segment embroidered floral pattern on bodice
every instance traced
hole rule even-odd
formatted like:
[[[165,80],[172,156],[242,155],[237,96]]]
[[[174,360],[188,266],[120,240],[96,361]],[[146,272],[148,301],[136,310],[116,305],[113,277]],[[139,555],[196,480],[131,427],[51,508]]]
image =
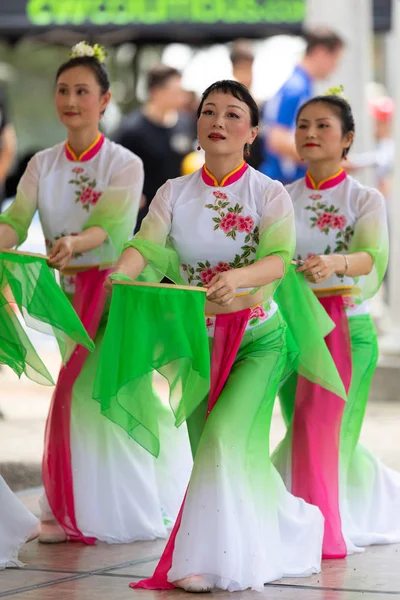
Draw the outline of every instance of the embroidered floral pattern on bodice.
[[[243,215],[243,207],[236,203],[233,207],[231,204],[226,193],[219,191],[214,191],[213,194],[215,199],[213,204],[206,204],[205,208],[212,210],[216,215],[211,218],[215,224],[213,228],[215,232],[219,229],[223,231],[226,236],[236,240],[238,233],[246,233],[244,243],[241,247],[241,254],[236,254],[234,260],[230,262],[220,262],[216,265],[212,267],[209,261],[199,262],[195,265],[186,264],[182,264],[182,269],[187,275],[189,284],[196,280],[198,286],[202,286],[210,282],[216,274],[229,270],[235,269],[252,264],[255,260],[254,256],[259,242],[259,228],[254,226],[254,219],[249,215]]]
[[[327,254],[347,252],[354,232],[353,228],[347,224],[347,219],[345,215],[341,214],[339,209],[332,204],[329,205],[322,202],[316,201],[306,206],[305,210],[311,211],[312,215],[310,218],[311,224],[311,228],[317,227],[321,233],[327,235],[333,230],[337,230],[334,247],[328,244],[323,253]],[[316,200],[320,200],[321,195],[317,194],[312,194],[309,199]]]
[[[90,207],[96,204],[103,193],[95,190],[97,182],[95,178],[91,178],[82,167],[75,167],[72,169],[73,177],[68,183],[77,187],[75,191],[75,203],[81,203],[83,209],[89,211]]]
[[[249,324],[252,326],[256,325],[261,322],[267,319],[269,315],[269,312],[271,308],[271,302],[267,302],[262,305],[257,306],[251,309],[251,312],[249,318]]]

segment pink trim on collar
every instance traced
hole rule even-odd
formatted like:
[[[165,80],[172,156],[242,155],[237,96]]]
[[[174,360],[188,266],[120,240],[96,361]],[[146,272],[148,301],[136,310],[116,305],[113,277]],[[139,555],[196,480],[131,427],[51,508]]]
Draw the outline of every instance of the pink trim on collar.
[[[103,134],[99,133],[96,139],[90,147],[78,156],[74,152],[67,141],[65,144],[65,153],[68,160],[75,162],[84,162],[88,161],[94,157],[100,150],[104,142],[105,138]]]
[[[308,171],[305,176],[305,181],[307,188],[314,190],[323,190],[335,187],[343,181],[347,177],[347,173],[341,168],[338,172],[322,181],[317,185],[315,183],[310,173]]]
[[[205,165],[203,165],[202,170],[202,178],[205,183],[210,186],[215,187],[225,187],[234,183],[239,180],[248,169],[248,164],[243,161],[239,166],[223,178],[223,180],[219,183]]]

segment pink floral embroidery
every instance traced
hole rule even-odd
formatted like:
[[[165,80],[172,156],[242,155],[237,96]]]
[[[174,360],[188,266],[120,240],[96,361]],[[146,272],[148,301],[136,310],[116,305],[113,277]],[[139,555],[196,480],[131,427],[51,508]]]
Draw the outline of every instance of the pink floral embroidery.
[[[224,262],[220,261],[214,268],[215,273],[219,273],[224,272],[231,270],[229,263]]]
[[[210,283],[213,277],[219,273],[249,265],[254,263],[256,253],[259,242],[259,228],[255,224],[253,217],[249,215],[242,215],[243,207],[237,203],[233,205],[229,202],[228,195],[220,191],[212,191],[213,195],[215,199],[213,203],[207,204],[204,207],[214,211],[215,216],[211,217],[214,224],[214,231],[221,229],[226,236],[236,240],[238,234],[245,234],[240,253],[235,254],[232,262],[218,262],[217,265],[212,266],[210,261],[198,262],[194,265],[186,264],[181,265],[183,272],[187,273],[187,278],[189,285],[194,281],[200,286]]]
[[[322,194],[320,194],[314,193],[316,194],[312,194],[308,197],[313,200],[318,200],[322,198]]]
[[[96,179],[92,179],[85,173],[83,168],[79,167],[75,167],[71,170],[75,177],[68,182],[74,185],[78,188],[75,191],[75,199],[76,203],[81,203],[83,208],[88,211],[90,206],[96,204],[103,193],[95,190],[97,184]]]
[[[264,320],[268,315],[264,310],[262,306],[255,306],[251,311],[249,318],[249,320],[257,318],[261,320]]]
[[[237,214],[231,213],[227,213],[222,219],[219,224],[219,227],[226,233],[228,233],[232,231],[237,227],[239,220],[239,218]]]
[[[269,302],[261,306],[257,306],[252,309],[249,318],[249,323],[252,327],[253,326],[257,325],[260,321],[263,321],[267,319],[269,315],[268,312],[271,308],[271,304]]]
[[[200,277],[203,284],[207,284],[211,282],[216,273],[215,274],[214,268],[209,268],[205,269],[200,272]]]
[[[226,200],[227,200],[228,197],[227,194],[224,193],[220,191],[214,191],[213,194],[217,199]]]
[[[308,204],[304,209],[311,212],[310,221],[310,227],[313,228],[317,227],[322,234],[330,235],[330,243],[326,245],[325,249],[321,249],[319,253],[327,255],[332,254],[338,254],[348,252],[354,232],[352,225],[348,223],[348,219],[344,214],[340,214],[340,208],[333,204],[329,204],[320,201],[315,197],[318,195],[310,195],[309,197],[318,201]],[[304,260],[299,254],[297,260]],[[343,280],[342,276],[338,275],[339,280]],[[337,229],[337,232],[332,231]]]
[[[343,296],[343,301],[345,309],[355,309],[356,307],[356,305],[352,297],[350,296]]]
[[[210,329],[213,325],[213,320],[211,318],[207,317],[206,320],[206,325],[207,329]]]
[[[199,271],[200,278],[203,284],[207,284],[211,282],[215,275],[224,272],[231,270],[231,266],[228,263],[220,261],[215,267],[208,266]],[[182,265],[184,271],[189,269],[187,265]],[[193,269],[189,266],[190,273]],[[192,278],[189,280],[191,281],[194,279]]]
[[[319,216],[316,222],[316,225],[319,229],[321,231],[332,226],[334,216],[330,213],[323,213],[323,214]]]
[[[254,226],[254,220],[249,216],[244,217],[239,215],[238,220],[238,231],[240,232],[244,232],[249,233],[253,230]]]
[[[82,204],[89,204],[91,199],[92,194],[92,190],[90,187],[86,187],[81,190],[80,196],[79,198]]]
[[[90,204],[95,205],[101,196],[103,194],[100,192],[96,192],[93,188],[89,187],[86,187],[81,191],[80,198],[81,203],[84,205]]]
[[[344,215],[340,215],[338,216],[334,215],[333,218],[332,222],[332,226],[334,229],[338,229],[340,230],[344,229],[347,223],[347,220],[345,216]]]

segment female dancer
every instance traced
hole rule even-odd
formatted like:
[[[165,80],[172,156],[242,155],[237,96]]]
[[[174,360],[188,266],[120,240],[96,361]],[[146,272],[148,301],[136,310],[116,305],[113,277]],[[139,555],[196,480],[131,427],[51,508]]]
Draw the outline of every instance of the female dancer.
[[[0,247],[8,248],[23,242],[34,213],[38,208],[52,267],[57,267],[61,273],[61,286],[70,298],[83,323],[96,344],[96,351],[90,355],[81,346],[74,350],[66,366],[62,368],[53,397],[46,428],[43,474],[45,494],[42,500],[42,542],[59,542],[68,539],[94,543],[96,538],[112,543],[166,537],[167,531],[161,509],[161,503],[171,505],[171,497],[160,498],[154,459],[130,439],[116,426],[100,415],[99,406],[92,399],[93,380],[107,316],[106,294],[103,288],[104,280],[134,227],[143,185],[143,168],[140,159],[129,151],[105,138],[99,131],[99,122],[110,100],[109,81],[101,48],[82,42],[73,48],[71,58],[59,68],[56,79],[56,107],[60,121],[67,128],[67,141],[35,154],[21,180],[14,203],[0,218]],[[179,507],[182,490],[167,490],[176,496],[176,512]],[[182,476],[182,488],[186,486],[185,472]]]
[[[365,412],[370,384],[377,362],[378,352],[376,334],[366,301],[378,290],[386,269],[388,253],[387,225],[384,199],[377,190],[363,186],[344,172],[341,165],[354,139],[354,122],[350,105],[340,96],[328,95],[313,98],[301,107],[297,116],[296,145],[299,156],[309,164],[306,176],[287,187],[293,201],[296,221],[296,255],[301,265],[298,271],[303,273],[320,302],[337,326],[326,341],[348,393],[347,404],[333,394],[294,375],[284,386],[280,396],[284,416],[289,429],[286,437],[275,453],[273,460],[292,493],[319,507],[325,518],[323,558],[341,558],[365,545],[400,541],[400,475],[388,469],[357,444]]]
[[[173,280],[207,287],[206,324],[213,345],[212,368],[220,351],[221,330],[241,339],[236,356],[227,365],[225,354],[221,359],[229,375],[214,407],[208,406],[206,398],[188,419],[188,428],[195,457],[193,470],[183,508],[153,578],[138,586],[159,589],[179,587],[192,592],[210,591],[213,587],[234,591],[249,588],[260,590],[265,583],[283,576],[308,575],[319,571],[323,521],[319,511],[287,493],[269,458],[269,441],[263,433],[269,430],[273,406],[286,356],[285,324],[271,295],[293,258],[293,205],[281,184],[273,181],[248,166],[243,160],[243,148],[247,153],[258,132],[258,108],[246,87],[234,81],[219,81],[204,92],[198,111],[198,139],[205,152],[205,166],[192,174],[166,182],[158,191],[139,232],[126,246],[115,271],[135,279],[148,262]],[[230,347],[230,339],[223,338],[225,347]],[[249,288],[260,288],[249,295]]]

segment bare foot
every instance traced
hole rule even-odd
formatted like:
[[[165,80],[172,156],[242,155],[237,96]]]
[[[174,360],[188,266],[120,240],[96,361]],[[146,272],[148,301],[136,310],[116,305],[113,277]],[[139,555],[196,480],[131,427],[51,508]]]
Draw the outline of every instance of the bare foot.
[[[42,521],[40,525],[40,529],[39,542],[41,543],[50,544],[66,542],[67,540],[67,535],[57,521],[53,520],[51,521]]]
[[[202,576],[195,575],[195,576],[188,577],[180,580],[174,581],[173,584],[176,587],[183,589],[187,592],[194,593],[207,593],[212,591],[213,586],[206,581]]]

